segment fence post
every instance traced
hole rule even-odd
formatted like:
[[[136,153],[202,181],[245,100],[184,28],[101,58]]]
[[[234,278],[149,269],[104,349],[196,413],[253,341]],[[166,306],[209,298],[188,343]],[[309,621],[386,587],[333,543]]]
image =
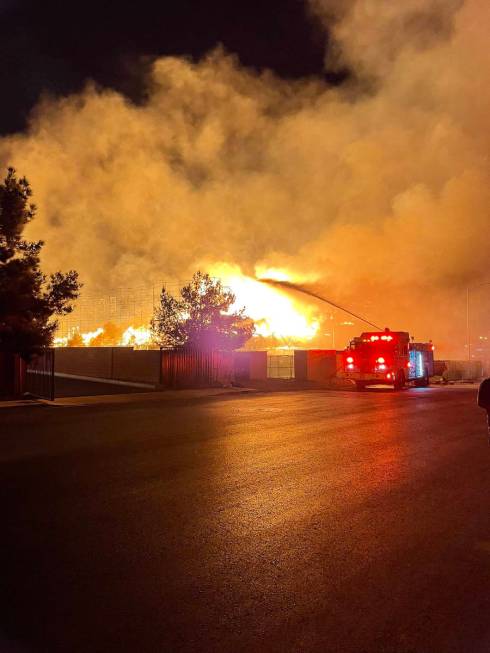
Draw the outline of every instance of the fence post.
[[[55,348],[51,348],[50,352],[51,352],[51,367],[50,371],[51,385],[51,390],[50,394],[51,398],[51,402],[55,400],[55,355]]]
[[[111,380],[114,379],[114,347],[111,347],[111,365],[110,376]]]
[[[14,354],[13,363],[14,363],[13,378],[13,385],[14,395],[19,397],[23,395],[25,391],[26,371],[26,364],[23,358],[18,354]]]
[[[163,375],[163,371],[162,368],[163,364],[162,347],[160,347],[160,354],[159,373],[159,385],[162,386]]]

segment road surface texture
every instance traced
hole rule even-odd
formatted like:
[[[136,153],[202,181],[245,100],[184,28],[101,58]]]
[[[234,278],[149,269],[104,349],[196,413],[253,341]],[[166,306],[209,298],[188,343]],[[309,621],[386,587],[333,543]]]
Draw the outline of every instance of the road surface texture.
[[[372,392],[322,391],[253,394],[206,399],[160,401],[136,394],[118,403],[44,405],[0,410],[1,516],[0,649],[2,653],[76,653],[212,651],[313,651],[339,653],[484,653],[490,652],[490,455],[483,413],[475,406],[476,388],[455,387]]]

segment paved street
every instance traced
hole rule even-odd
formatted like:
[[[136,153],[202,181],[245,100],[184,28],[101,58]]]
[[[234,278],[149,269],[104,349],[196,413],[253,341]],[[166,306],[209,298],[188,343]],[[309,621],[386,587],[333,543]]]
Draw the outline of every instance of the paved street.
[[[85,653],[187,651],[312,651],[340,653],[487,653],[490,649],[490,456],[483,413],[475,405],[475,388],[451,387],[403,391],[334,392],[322,391],[251,394],[215,398],[158,400],[154,395],[135,394],[120,402],[78,403],[0,409],[1,516],[0,652]]]

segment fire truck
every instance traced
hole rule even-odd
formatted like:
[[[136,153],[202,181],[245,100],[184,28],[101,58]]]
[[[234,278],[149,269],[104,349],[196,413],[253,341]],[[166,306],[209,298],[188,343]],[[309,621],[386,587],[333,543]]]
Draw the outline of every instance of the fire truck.
[[[393,385],[395,390],[400,390],[409,383],[419,387],[428,386],[434,369],[434,347],[431,342],[425,343],[414,343],[408,332],[396,331],[391,331],[387,328],[383,331],[365,332],[352,340],[348,348],[342,352],[342,359],[340,376],[354,382],[358,390],[362,390],[369,385]]]

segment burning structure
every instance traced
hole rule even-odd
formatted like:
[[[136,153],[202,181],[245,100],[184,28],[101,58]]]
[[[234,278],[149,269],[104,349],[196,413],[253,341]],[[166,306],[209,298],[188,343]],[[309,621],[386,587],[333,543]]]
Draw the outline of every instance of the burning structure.
[[[163,283],[137,287],[117,288],[101,294],[82,293],[75,308],[74,312],[60,319],[55,346],[128,346],[145,347],[151,345],[151,337],[149,324],[157,302],[159,290],[163,287],[169,288],[175,294],[178,290],[178,284]]]

